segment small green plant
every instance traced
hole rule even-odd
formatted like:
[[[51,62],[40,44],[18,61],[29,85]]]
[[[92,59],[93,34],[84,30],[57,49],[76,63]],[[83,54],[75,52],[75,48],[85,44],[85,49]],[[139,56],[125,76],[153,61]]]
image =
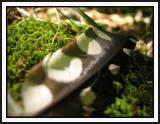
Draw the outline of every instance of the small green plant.
[[[132,107],[133,106],[129,103],[129,99],[125,97],[119,98],[118,99],[116,96],[115,101],[111,106],[112,107],[107,108],[104,112],[106,114],[108,114],[112,117],[128,117],[133,116]]]
[[[121,83],[117,81],[113,81],[113,84],[117,90],[121,90],[123,87]]]

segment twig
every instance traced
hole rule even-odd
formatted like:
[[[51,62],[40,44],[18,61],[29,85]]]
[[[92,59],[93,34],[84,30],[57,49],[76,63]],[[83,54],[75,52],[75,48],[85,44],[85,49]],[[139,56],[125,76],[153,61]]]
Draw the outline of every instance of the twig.
[[[57,9],[56,7],[56,12],[57,18],[59,22],[58,24],[58,28],[52,40],[52,44],[53,44],[57,35],[58,34],[61,22],[59,14]]]
[[[67,19],[74,25],[77,25],[71,20],[73,19],[71,19],[67,16],[59,9],[56,10],[60,13]]]
[[[17,11],[21,14],[22,17],[30,17],[30,13],[29,13],[25,10],[21,8],[17,7]]]
[[[144,34],[141,38],[141,39],[145,39],[145,37],[149,36],[147,35],[152,35],[152,33],[150,32],[148,32]]]
[[[74,10],[80,14],[83,18],[87,24],[93,26],[95,28],[96,28],[101,31],[105,33],[108,33],[112,35],[113,34],[109,32],[104,29],[100,26],[91,18],[86,14],[85,15],[85,11],[84,13],[81,9],[77,8],[74,8]]]
[[[100,26],[91,18],[80,9],[78,8],[74,8],[74,10],[80,14],[84,19],[86,23],[98,29],[102,30]]]
[[[20,20],[22,19],[20,16],[12,15],[11,14],[9,18],[14,18]]]

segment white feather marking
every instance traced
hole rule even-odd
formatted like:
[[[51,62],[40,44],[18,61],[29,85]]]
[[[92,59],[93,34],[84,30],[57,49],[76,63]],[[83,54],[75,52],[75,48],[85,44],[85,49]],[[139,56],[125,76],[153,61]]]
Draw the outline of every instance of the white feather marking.
[[[98,42],[95,40],[88,37],[84,34],[83,34],[77,38],[77,42],[78,46],[81,50],[89,55],[97,55],[101,53],[102,49]]]
[[[29,86],[25,87],[25,88],[22,93],[23,104],[24,106],[24,110],[26,114],[31,115],[35,114],[43,109],[49,105],[53,100],[53,95],[52,93],[46,85],[42,84],[41,85],[31,86]]]
[[[73,57],[65,55],[60,48],[58,51],[57,51],[51,56],[50,57],[46,64],[47,74],[49,78],[58,82],[65,83],[69,83],[79,77],[82,71],[82,62],[80,58]]]
[[[108,35],[101,31],[97,29],[93,28],[93,30],[95,34],[103,39],[111,41],[111,39]]]
[[[87,53],[90,55],[97,55],[101,53],[102,52],[102,48],[101,47],[96,40],[91,40],[93,41],[89,42],[88,49]]]
[[[70,83],[70,82],[75,80],[75,79],[79,77],[82,71],[82,63],[80,59],[78,58],[73,58],[71,61],[69,66],[64,68],[63,70],[59,69],[49,68],[48,71],[48,76],[49,78],[54,80],[58,82],[66,83]],[[61,61],[63,61],[62,59]]]

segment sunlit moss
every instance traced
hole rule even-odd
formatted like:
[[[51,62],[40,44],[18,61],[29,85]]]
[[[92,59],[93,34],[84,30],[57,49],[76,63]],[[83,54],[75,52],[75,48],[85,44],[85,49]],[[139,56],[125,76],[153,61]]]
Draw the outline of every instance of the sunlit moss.
[[[18,22],[12,24],[8,26],[7,31],[7,81],[10,85],[12,95],[16,98],[18,98],[19,89],[15,88],[19,83],[23,82],[27,74],[27,71],[44,58],[49,52],[53,52],[65,45],[75,40],[76,36],[83,32],[87,29],[87,26],[83,25],[73,25],[71,22],[67,21],[62,22],[58,31],[57,33],[57,29],[58,25],[53,23],[47,22],[38,21],[36,20],[31,18],[31,19]],[[54,36],[56,32],[57,34],[55,39],[53,43],[52,42]]]

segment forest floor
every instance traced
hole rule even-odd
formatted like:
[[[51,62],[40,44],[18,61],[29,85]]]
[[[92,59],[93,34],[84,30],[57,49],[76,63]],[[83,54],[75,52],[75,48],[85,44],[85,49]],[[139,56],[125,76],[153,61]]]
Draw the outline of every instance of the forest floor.
[[[102,8],[82,8],[87,15],[88,15],[100,25],[107,30],[112,32],[123,31],[130,32],[139,39],[133,50],[129,50],[123,54],[119,53],[99,72],[86,82],[86,84],[82,86],[64,100],[54,108],[41,116],[68,117],[153,117],[153,83],[154,85],[153,76],[153,25],[152,18],[153,12],[152,8],[146,7],[141,8],[123,7],[116,7]],[[28,71],[36,64],[42,60],[49,52],[53,52],[67,44],[75,40],[77,36],[86,31],[89,26],[84,21],[82,17],[80,16],[70,8],[60,8],[62,13],[58,13],[54,8],[34,8],[30,7],[28,8],[8,8],[7,13],[7,78],[8,88],[15,100],[20,100],[21,96],[20,94],[23,83]],[[95,97],[91,105],[83,105],[80,94],[95,81],[95,78],[97,78],[96,82],[89,94],[90,97]],[[108,69],[112,65],[115,69]]]

